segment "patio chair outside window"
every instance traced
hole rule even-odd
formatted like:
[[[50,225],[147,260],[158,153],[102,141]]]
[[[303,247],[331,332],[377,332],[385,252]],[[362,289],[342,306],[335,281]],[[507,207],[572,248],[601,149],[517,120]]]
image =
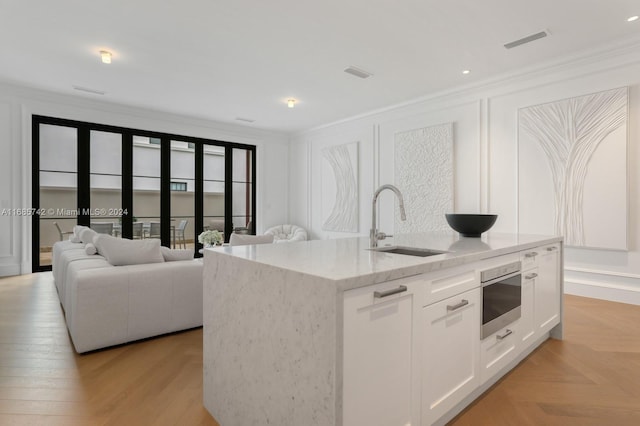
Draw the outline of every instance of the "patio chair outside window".
[[[186,249],[185,232],[186,227],[188,223],[188,220],[181,220],[178,226],[175,230],[175,238],[178,239],[180,244],[182,248]],[[175,247],[175,243],[174,241],[174,245]]]
[[[101,234],[105,234],[112,235],[113,231],[113,222],[95,222],[97,223],[92,223],[90,226],[94,231]]]
[[[133,224],[133,236],[132,234],[133,239],[142,239],[143,237],[143,223],[141,222],[136,222],[134,223]]]
[[[152,222],[150,223],[149,234],[149,238],[153,238],[160,239],[161,237],[161,226],[160,222]]]
[[[57,230],[59,235],[60,241],[62,241],[64,240],[66,235],[72,235],[73,233],[73,231],[62,231],[60,227],[57,222],[53,222],[53,223]]]

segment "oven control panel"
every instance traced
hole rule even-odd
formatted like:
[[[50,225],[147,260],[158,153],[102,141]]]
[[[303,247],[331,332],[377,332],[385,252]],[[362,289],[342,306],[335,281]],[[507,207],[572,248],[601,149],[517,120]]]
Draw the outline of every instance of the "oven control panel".
[[[481,272],[481,282],[485,282],[490,281],[494,279],[520,271],[521,267],[521,261],[517,261],[504,265],[503,265],[487,270]]]

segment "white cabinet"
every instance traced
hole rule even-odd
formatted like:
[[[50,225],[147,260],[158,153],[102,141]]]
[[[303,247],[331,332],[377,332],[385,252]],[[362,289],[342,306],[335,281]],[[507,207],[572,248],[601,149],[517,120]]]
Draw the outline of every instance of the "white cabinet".
[[[543,333],[547,332],[560,322],[560,301],[562,296],[561,292],[559,254],[559,245],[555,244],[550,246],[544,247],[539,250],[540,254],[538,261],[538,275],[535,285],[535,317],[539,332]]]
[[[519,319],[504,328],[482,340],[480,344],[481,380],[483,382],[487,381],[513,360],[515,359],[519,345]]]
[[[419,316],[415,312],[420,305],[416,299],[416,283],[405,280],[394,281],[344,292],[343,410],[343,426],[396,426],[417,425],[419,416],[419,389],[420,375],[413,373],[418,369],[412,365],[417,361],[414,333],[418,328],[417,323]]]
[[[421,325],[423,330],[422,351],[423,369],[422,392],[422,425],[429,425],[446,413],[473,391],[480,384],[479,365],[480,322],[480,288],[473,289],[423,308],[423,320]]]
[[[520,340],[523,345],[527,346],[534,341],[537,335],[536,333],[538,329],[535,318],[535,308],[536,300],[535,295],[536,285],[538,278],[538,267],[522,272],[522,280],[521,311],[521,317],[519,322],[520,330]]]
[[[438,422],[460,408],[460,404],[484,383],[497,377],[528,348],[560,321],[561,309],[561,244],[552,244],[427,273],[345,292],[343,300],[343,356],[342,360],[343,392],[343,426],[426,426]],[[522,292],[521,317],[481,341],[482,303],[482,289],[480,285],[480,271],[519,260],[522,266]]]

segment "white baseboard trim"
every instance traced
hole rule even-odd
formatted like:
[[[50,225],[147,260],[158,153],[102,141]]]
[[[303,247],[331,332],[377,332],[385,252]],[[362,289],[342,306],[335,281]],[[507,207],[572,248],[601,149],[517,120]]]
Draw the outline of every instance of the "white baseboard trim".
[[[8,265],[0,265],[0,277],[13,276],[20,275],[21,273],[21,268],[19,264],[12,264]]]
[[[588,281],[569,279],[565,279],[564,286],[564,293],[568,294],[617,302],[640,305],[640,287],[631,287],[627,285],[622,285],[611,283],[596,283]]]

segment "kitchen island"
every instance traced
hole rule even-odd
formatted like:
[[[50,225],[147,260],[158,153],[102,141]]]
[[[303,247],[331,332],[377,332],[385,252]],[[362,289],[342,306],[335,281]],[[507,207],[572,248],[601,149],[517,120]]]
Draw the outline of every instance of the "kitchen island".
[[[204,405],[222,426],[245,425],[425,425],[445,423],[549,337],[562,338],[562,237],[485,233],[482,238],[459,238],[455,232],[400,235],[386,242],[391,245],[444,252],[424,257],[369,250],[369,238],[353,238],[205,249],[204,282]],[[481,339],[483,271],[515,264],[521,265],[521,317]]]

